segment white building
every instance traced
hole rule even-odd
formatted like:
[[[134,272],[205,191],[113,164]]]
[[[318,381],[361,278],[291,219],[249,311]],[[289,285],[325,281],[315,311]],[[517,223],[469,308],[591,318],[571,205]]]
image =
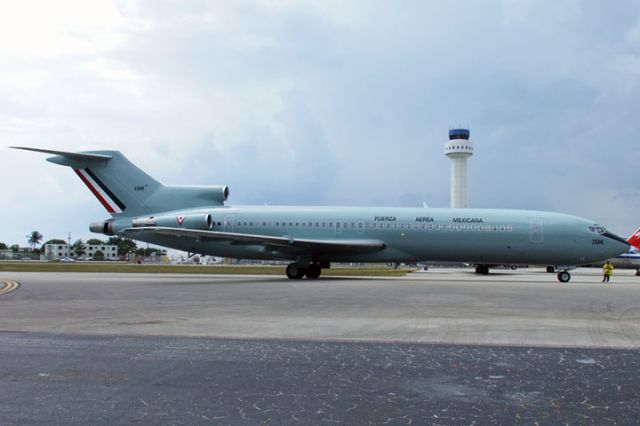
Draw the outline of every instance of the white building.
[[[45,244],[44,247],[43,258],[47,260],[57,260],[64,257],[69,257],[73,258],[80,257],[89,257],[94,258],[97,252],[100,251],[103,255],[104,259],[114,260],[118,258],[118,251],[116,245],[92,245],[84,244],[83,247],[84,255],[80,256],[77,256],[72,247],[67,244]]]
[[[69,244],[45,244],[43,247],[42,255],[44,259],[49,260],[57,260],[64,257],[71,257],[70,252],[71,252]]]
[[[473,153],[473,145],[469,140],[470,133],[468,129],[451,129],[449,132],[449,140],[445,145],[444,153],[451,161],[451,208],[467,208],[467,160]]]

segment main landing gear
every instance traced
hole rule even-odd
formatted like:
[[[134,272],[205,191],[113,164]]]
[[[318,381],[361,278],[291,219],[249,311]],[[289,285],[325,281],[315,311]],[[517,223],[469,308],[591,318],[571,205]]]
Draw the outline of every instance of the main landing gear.
[[[477,265],[475,269],[476,274],[488,275],[489,273],[489,266],[487,265]]]
[[[300,266],[296,263],[292,263],[287,266],[286,270],[286,274],[289,279],[300,279],[305,276],[309,279],[317,279],[321,274],[321,267],[320,263],[316,262],[310,262],[306,268]]]
[[[561,283],[566,283],[570,281],[571,277],[570,273],[567,271],[562,271],[558,273],[557,276],[558,281],[563,282]]]

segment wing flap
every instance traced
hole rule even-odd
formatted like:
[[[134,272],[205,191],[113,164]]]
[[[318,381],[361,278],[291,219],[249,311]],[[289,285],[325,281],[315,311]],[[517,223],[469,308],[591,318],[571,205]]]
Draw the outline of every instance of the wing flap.
[[[138,227],[125,229],[124,233],[133,234],[140,232],[145,232],[154,234],[214,241],[227,241],[235,244],[258,245],[292,249],[303,251],[323,252],[327,251],[336,252],[345,252],[362,253],[379,251],[385,249],[386,245],[383,241],[367,239],[303,239],[290,237],[270,236],[263,235],[187,229],[164,227]]]

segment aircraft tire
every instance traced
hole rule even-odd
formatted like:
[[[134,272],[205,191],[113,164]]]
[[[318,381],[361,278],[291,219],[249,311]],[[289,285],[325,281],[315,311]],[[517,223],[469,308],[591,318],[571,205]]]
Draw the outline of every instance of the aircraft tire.
[[[321,268],[319,264],[312,264],[314,263],[310,264],[308,268],[306,269],[305,274],[308,279],[318,279],[321,274]]]
[[[556,270],[554,266],[547,266],[546,268],[546,272],[548,273],[552,273],[556,272]]]
[[[478,274],[488,275],[489,273],[489,267],[485,265],[480,265],[476,266],[475,272]]]
[[[566,271],[562,271],[558,273],[557,277],[559,282],[565,283],[569,282],[571,277],[570,273]]]
[[[298,267],[298,265],[294,263],[292,263],[287,266],[286,270],[286,274],[289,279],[301,279],[305,274],[306,270],[303,268]]]

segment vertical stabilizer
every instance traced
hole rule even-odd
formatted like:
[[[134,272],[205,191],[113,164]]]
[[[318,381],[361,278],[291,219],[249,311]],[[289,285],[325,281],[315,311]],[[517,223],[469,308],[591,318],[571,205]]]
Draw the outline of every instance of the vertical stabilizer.
[[[71,167],[92,193],[112,216],[133,216],[146,214],[151,211],[146,204],[147,200],[164,186],[133,164],[122,154],[118,151],[90,151],[78,153],[19,147],[14,148],[56,154],[46,160],[53,163]]]

